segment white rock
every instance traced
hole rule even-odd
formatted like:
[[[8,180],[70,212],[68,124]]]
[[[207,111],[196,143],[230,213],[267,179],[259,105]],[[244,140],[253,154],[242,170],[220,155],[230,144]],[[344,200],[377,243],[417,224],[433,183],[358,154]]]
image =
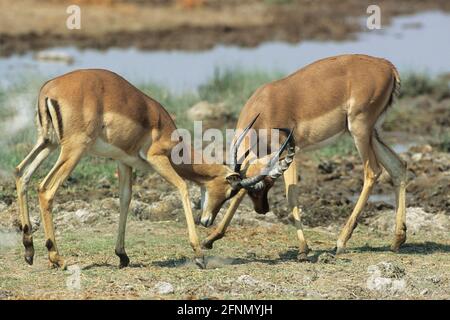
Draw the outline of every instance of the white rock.
[[[217,119],[222,119],[227,117],[231,115],[230,109],[229,111],[224,104],[213,104],[206,101],[201,101],[196,104],[187,110],[186,114],[189,120],[194,121],[199,121]]]
[[[370,275],[366,283],[367,288],[372,291],[377,291],[384,294],[397,294],[405,291],[407,286],[406,280],[403,278],[404,274],[404,270],[400,267],[388,262],[382,262],[376,265],[372,265],[368,267],[368,272]]]
[[[78,220],[80,222],[84,224],[90,224],[96,221],[97,220],[97,216],[91,212],[86,209],[80,209],[75,212],[75,216]]]
[[[252,285],[253,286],[258,284],[258,281],[249,275],[242,275],[238,277],[237,281],[244,284],[248,285]]]
[[[164,295],[170,294],[174,293],[174,288],[171,283],[165,282],[159,282],[155,285],[154,290],[157,294]]]
[[[416,233],[420,231],[422,232],[429,231],[438,231],[447,232],[450,227],[450,217],[444,214],[432,214],[425,211],[419,207],[411,207],[406,209],[406,224],[408,232]],[[381,231],[394,232],[395,224],[395,215],[394,210],[383,210],[374,218],[369,222],[370,226]]]
[[[415,162],[419,162],[422,159],[423,155],[422,153],[415,153],[411,156],[411,160]]]

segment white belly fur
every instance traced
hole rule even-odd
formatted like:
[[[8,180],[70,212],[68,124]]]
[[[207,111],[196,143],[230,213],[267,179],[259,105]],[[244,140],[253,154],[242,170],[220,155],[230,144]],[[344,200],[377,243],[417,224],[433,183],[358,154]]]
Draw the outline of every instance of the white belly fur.
[[[306,151],[310,151],[319,149],[331,144],[332,144],[340,138],[345,132],[345,130],[342,131],[328,138],[313,144],[310,144],[306,146],[301,148],[301,150]]]
[[[133,156],[129,155],[119,148],[104,141],[103,139],[97,138],[95,142],[89,150],[89,153],[96,156],[104,157],[119,161],[132,167],[142,170],[149,170],[150,166],[147,162],[137,155]]]

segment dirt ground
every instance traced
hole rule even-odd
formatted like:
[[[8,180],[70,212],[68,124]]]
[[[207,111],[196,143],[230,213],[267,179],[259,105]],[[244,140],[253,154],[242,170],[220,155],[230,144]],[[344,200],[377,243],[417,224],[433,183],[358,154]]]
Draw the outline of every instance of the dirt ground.
[[[48,299],[53,298],[74,299],[148,299],[229,299],[234,298],[273,299],[450,299],[450,155],[447,141],[441,137],[448,134],[450,99],[438,101],[424,95],[413,99],[402,99],[393,111],[396,117],[386,119],[385,128],[402,130],[385,132],[384,136],[390,145],[400,149],[401,157],[408,162],[407,215],[408,240],[398,253],[389,252],[389,246],[393,237],[394,217],[393,190],[389,177],[383,173],[348,245],[349,252],[335,257],[333,250],[338,233],[350,213],[362,186],[362,166],[357,154],[328,156],[315,153],[300,154],[297,159],[300,169],[300,202],[303,209],[306,236],[312,251],[306,264],[296,261],[296,235],[285,199],[282,183],[278,182],[269,195],[272,211],[263,216],[255,213],[249,200],[245,199],[239,209],[225,238],[217,242],[212,251],[208,251],[207,270],[200,270],[190,261],[193,255],[188,242],[182,208],[177,192],[156,174],[136,175],[125,246],[133,264],[128,268],[118,270],[114,248],[118,218],[118,197],[117,182],[104,179],[91,188],[78,181],[69,180],[57,197],[54,209],[58,246],[70,265],[67,271],[48,269],[42,229],[35,193],[30,195],[30,208],[35,234],[36,257],[34,266],[26,266],[23,255],[13,180],[7,177],[1,179],[0,220],[0,299]],[[198,186],[190,186],[190,193],[197,215],[200,195]],[[202,240],[212,230],[198,227]],[[403,126],[402,116],[408,119]]]
[[[365,16],[367,7],[374,1],[345,0],[337,2],[333,0],[315,1],[308,0],[274,1],[265,0],[233,1],[206,0],[202,1],[168,1],[150,0],[146,1],[132,0],[125,1],[107,0],[79,0],[75,1],[33,0],[12,1],[8,0],[0,0],[0,56],[59,46],[75,45],[81,48],[135,47],[145,49],[172,49],[197,50],[210,48],[217,44],[223,44],[245,46],[255,46],[265,41],[276,41],[297,42],[308,39],[323,40],[340,40],[350,38],[355,31],[361,30],[360,17]],[[414,13],[425,10],[450,10],[450,3],[445,0],[385,0],[376,2],[382,9],[382,24],[388,24],[391,16]],[[67,6],[75,3],[81,6],[81,30],[66,29]],[[200,5],[189,6],[182,3],[200,3]]]

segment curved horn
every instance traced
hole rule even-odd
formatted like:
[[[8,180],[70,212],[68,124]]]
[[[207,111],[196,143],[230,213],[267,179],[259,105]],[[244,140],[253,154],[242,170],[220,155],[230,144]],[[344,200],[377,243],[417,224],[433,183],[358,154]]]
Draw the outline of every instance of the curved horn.
[[[290,130],[283,128],[278,129],[281,130],[289,134],[283,145],[278,153],[271,161],[269,168],[271,168],[268,174],[271,178],[276,179],[282,175],[284,171],[286,171],[294,159],[295,153],[295,142],[293,136],[293,130],[289,131]],[[287,153],[284,159],[279,162],[278,161],[281,154],[287,146]]]
[[[231,151],[230,149],[230,153],[232,156],[230,165],[234,172],[239,173],[241,166],[241,161],[238,162],[238,157],[237,155],[239,147],[248,132],[253,125],[256,121],[260,114],[257,114],[256,116],[251,122],[243,131],[239,136],[236,141],[233,145]]]
[[[267,176],[269,176],[274,179],[278,178],[283,172],[287,170],[290,164],[293,160],[295,155],[295,142],[293,136],[293,129],[289,130],[284,128],[279,129],[289,134],[286,139],[280,148],[276,153],[274,157],[271,158],[263,173],[256,176],[244,179],[240,183],[241,186],[246,189],[251,189],[256,191],[260,190],[264,187],[264,183],[263,179]],[[287,148],[288,152],[286,156],[282,161],[278,162],[280,156],[286,149]]]

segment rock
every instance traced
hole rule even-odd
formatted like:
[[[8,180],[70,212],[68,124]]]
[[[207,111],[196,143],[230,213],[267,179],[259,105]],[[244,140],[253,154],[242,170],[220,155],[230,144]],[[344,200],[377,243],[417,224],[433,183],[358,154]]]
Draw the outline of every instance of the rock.
[[[417,207],[411,207],[406,209],[406,223],[408,232],[416,233],[419,232],[434,231],[447,232],[450,227],[450,217],[443,213],[437,214],[432,214],[424,211],[423,208]],[[369,225],[375,229],[388,232],[394,232],[395,226],[395,214],[394,210],[385,210],[380,212],[377,216],[369,220]]]
[[[429,290],[427,289],[425,289],[420,292],[421,295],[425,295],[429,293]]]
[[[2,299],[2,300],[13,296],[13,293],[11,291],[7,290],[0,289],[0,299]]]
[[[337,168],[337,164],[335,162],[331,161],[327,161],[320,163],[318,166],[319,172],[322,174],[328,174],[333,173],[336,168]]]
[[[109,189],[111,187],[111,183],[108,178],[104,177],[100,179],[97,184],[98,188],[103,189],[101,188],[105,189]]]
[[[257,285],[259,281],[255,279],[249,275],[242,275],[238,277],[237,281],[240,283],[247,285],[253,286]]]
[[[417,153],[428,154],[426,153],[431,153],[433,150],[432,146],[428,144],[424,144],[426,145],[412,146],[409,150],[409,151]]]
[[[0,229],[0,253],[4,248],[8,248],[17,246],[20,242],[21,238],[21,234],[11,230],[4,230]]]
[[[405,291],[406,289],[405,271],[403,267],[395,263],[391,262],[380,262],[379,264],[368,266],[368,272],[370,275],[368,279],[366,284],[368,289],[372,291],[377,291],[384,294],[397,294]]]
[[[0,202],[0,213],[7,209],[8,207],[4,202]]]
[[[325,253],[320,254],[318,258],[318,262],[320,263],[327,264],[334,264],[336,261],[336,257],[333,255],[327,252],[323,252]]]
[[[175,290],[171,283],[165,282],[159,282],[155,285],[154,290],[155,292],[160,295],[164,295],[173,294]]]
[[[423,155],[422,153],[415,153],[411,156],[411,160],[415,162],[419,162],[422,159]]]
[[[215,119],[220,119],[229,116],[230,112],[223,103],[217,104],[213,104],[206,101],[201,101],[196,104],[187,110],[187,116],[189,120],[194,121],[201,121]]]
[[[83,224],[89,224],[87,225],[93,224],[96,220],[97,222],[98,217],[96,214],[88,210],[84,209],[78,209],[74,214],[78,221]]]

